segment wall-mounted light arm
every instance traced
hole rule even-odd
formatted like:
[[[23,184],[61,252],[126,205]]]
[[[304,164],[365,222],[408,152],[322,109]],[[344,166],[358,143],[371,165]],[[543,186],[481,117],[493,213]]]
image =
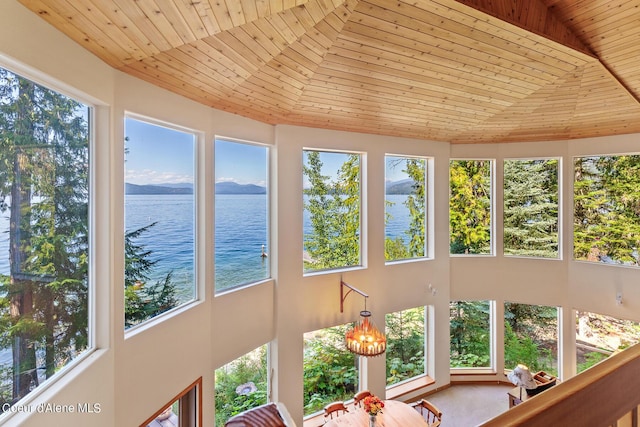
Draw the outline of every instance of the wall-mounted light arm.
[[[344,302],[346,298],[351,292],[355,292],[364,297],[365,301],[364,310],[360,312],[361,319],[354,325],[353,329],[349,330],[345,333],[345,344],[347,349],[351,352],[355,354],[367,357],[382,355],[386,350],[386,337],[384,333],[377,329],[371,318],[371,312],[367,311],[366,302],[369,295],[346,283],[340,279],[340,312],[344,312]],[[345,293],[345,287],[349,289]]]
[[[364,297],[365,299],[365,312],[366,310],[366,300],[368,297],[368,295],[360,290],[348,284],[341,280],[340,283],[340,312],[343,313],[344,309],[344,302],[346,298],[352,291],[357,293]],[[349,289],[345,294],[344,289],[346,287]]]

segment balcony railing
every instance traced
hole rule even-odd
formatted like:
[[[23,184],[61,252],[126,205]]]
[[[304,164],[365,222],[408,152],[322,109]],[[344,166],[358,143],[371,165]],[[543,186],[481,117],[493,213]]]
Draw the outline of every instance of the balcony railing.
[[[640,404],[640,343],[605,360],[576,376],[564,381],[481,425],[481,427],[532,426],[585,426],[594,427],[625,426],[638,427],[638,408]]]

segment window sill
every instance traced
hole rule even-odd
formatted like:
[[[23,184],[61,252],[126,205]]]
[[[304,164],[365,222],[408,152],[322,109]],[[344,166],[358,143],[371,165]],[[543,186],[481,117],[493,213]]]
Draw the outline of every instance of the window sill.
[[[415,379],[406,381],[398,384],[387,387],[386,392],[386,399],[398,399],[403,396],[412,392],[431,385],[435,384],[435,380],[429,376],[425,375]]]

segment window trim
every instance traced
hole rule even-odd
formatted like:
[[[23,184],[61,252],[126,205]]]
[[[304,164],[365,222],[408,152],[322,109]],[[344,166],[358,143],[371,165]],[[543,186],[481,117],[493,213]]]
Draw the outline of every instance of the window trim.
[[[198,427],[202,426],[202,377],[200,377],[188,386],[148,419],[139,426],[144,427],[152,422],[164,411],[173,405],[178,400],[180,410],[178,416],[179,427]]]
[[[273,149],[271,144],[225,136],[216,134],[213,139],[213,160],[212,164],[213,176],[213,187],[212,189],[213,199],[211,203],[213,207],[212,212],[212,229],[213,241],[212,258],[214,262],[213,273],[214,278],[213,291],[214,298],[224,295],[231,292],[239,291],[273,281],[273,264],[272,260],[274,256],[273,236],[274,220],[272,213],[273,208],[271,184],[272,178],[272,163]],[[259,147],[266,149],[266,174],[265,178],[266,182],[266,221],[267,227],[266,234],[268,251],[272,254],[267,258],[268,266],[268,276],[254,281],[245,282],[223,289],[217,289],[217,283],[215,280],[215,259],[216,255],[215,246],[215,234],[216,230],[215,215],[215,177],[216,173],[215,166],[215,147],[218,140],[222,141]]]
[[[435,256],[435,227],[434,220],[435,216],[434,189],[434,178],[435,174],[434,169],[435,162],[432,156],[415,155],[384,153],[385,171],[384,182],[386,182],[386,174],[387,172],[386,161],[388,157],[395,157],[405,159],[415,159],[424,160],[425,164],[425,180],[424,184],[425,192],[425,233],[424,237],[425,243],[424,251],[424,256],[389,260],[385,259],[385,265],[390,265],[433,260]],[[385,184],[384,193],[385,206],[384,211],[386,218],[386,207],[387,195]],[[384,233],[386,243],[386,223]]]
[[[304,167],[304,153],[307,151],[314,151],[322,153],[353,155],[358,155],[360,158],[360,196],[359,200],[360,208],[359,242],[360,256],[359,263],[355,265],[307,271],[304,268],[304,260],[302,260],[302,273],[303,277],[308,277],[336,273],[361,270],[368,268],[368,254],[367,250],[368,244],[368,239],[366,231],[368,222],[367,211],[368,202],[367,189],[367,153],[362,151],[352,150],[346,150],[308,147],[304,146],[301,151],[302,157],[302,167]],[[302,213],[302,247],[304,251],[304,214],[305,210],[303,202]],[[304,184],[301,196],[304,197]],[[301,177],[304,183],[304,172]]]
[[[122,313],[124,336],[126,340],[182,313],[203,302],[205,293],[200,277],[202,268],[199,259],[198,252],[203,243],[199,237],[200,233],[201,215],[199,211],[202,203],[199,199],[201,177],[203,173],[198,161],[203,151],[204,132],[148,116],[129,111],[125,111],[122,117],[123,144],[122,146],[124,155],[124,139],[126,135],[126,119],[132,119],[146,124],[193,135],[193,212],[193,292],[193,298],[128,328],[125,325],[125,301],[123,288],[123,298]],[[122,175],[122,192],[123,196],[122,203],[122,261],[123,283],[124,281],[124,237],[126,233],[126,214],[125,210],[126,200],[125,188],[126,176],[126,166]]]

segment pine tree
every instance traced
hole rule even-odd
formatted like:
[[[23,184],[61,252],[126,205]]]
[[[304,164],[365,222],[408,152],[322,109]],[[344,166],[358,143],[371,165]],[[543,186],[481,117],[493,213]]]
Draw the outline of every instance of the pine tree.
[[[640,229],[640,155],[627,156],[608,156],[576,158],[574,166],[574,256],[577,259],[634,265],[639,265]]]
[[[153,251],[148,250],[142,245],[135,243],[135,239],[151,229],[157,223],[153,223],[149,225],[126,233],[125,238],[125,327],[130,327],[156,316],[178,305],[175,286],[172,282],[172,272],[168,273],[164,278],[149,286],[150,273],[157,262],[150,259]]]
[[[88,340],[87,280],[88,268],[88,126],[86,122],[86,107],[75,101],[4,70],[0,70],[0,177],[0,197],[2,208],[10,210],[10,274],[2,279],[3,300],[2,324],[6,326],[2,332],[3,342],[11,345],[13,358],[13,387],[10,400],[16,402],[39,384],[38,369],[48,378],[73,355],[85,350]],[[44,352],[45,366],[37,366],[37,351]]]
[[[508,160],[504,162],[504,215],[503,219],[504,235],[504,254],[553,258],[558,257],[558,174],[557,159],[548,160]]]

